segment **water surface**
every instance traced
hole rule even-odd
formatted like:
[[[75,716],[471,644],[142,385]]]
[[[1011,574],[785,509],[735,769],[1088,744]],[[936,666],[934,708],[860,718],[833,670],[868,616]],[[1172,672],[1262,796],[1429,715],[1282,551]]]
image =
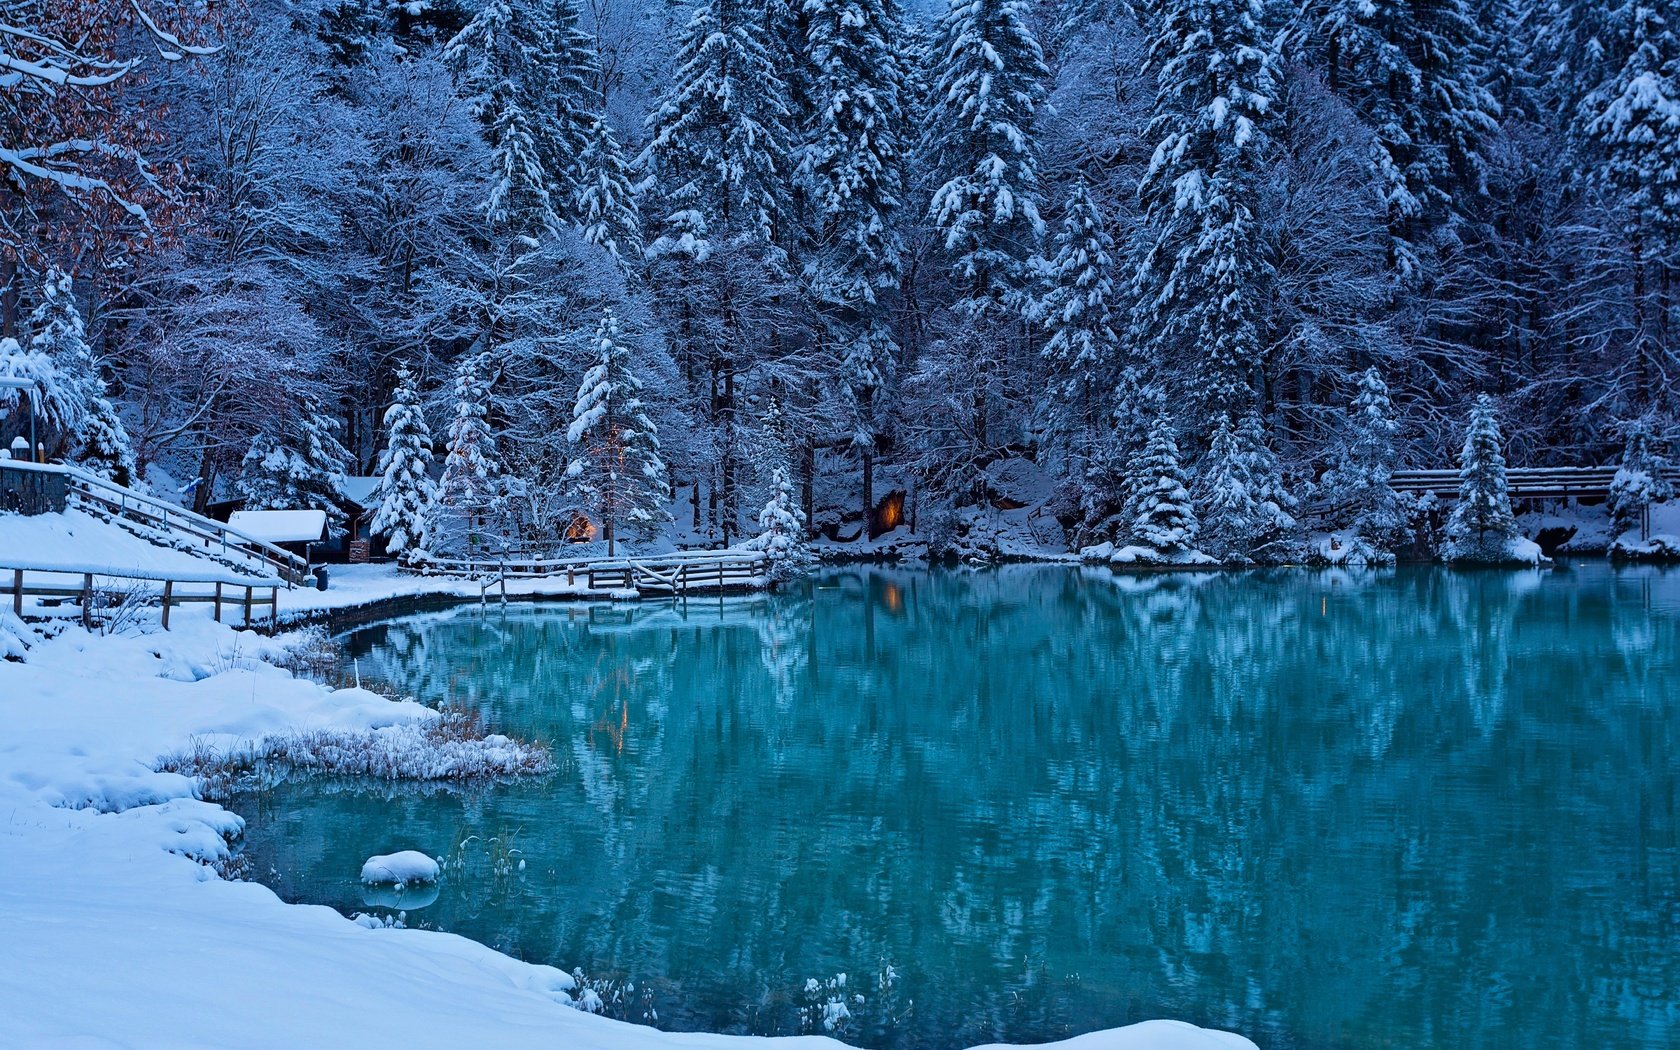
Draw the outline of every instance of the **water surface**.
[[[672,606],[473,609],[367,628],[350,639],[361,674],[428,701],[474,707],[493,727],[550,741],[562,766],[552,778],[471,790],[381,789],[301,778],[241,799],[255,871],[285,896],[355,911],[405,907],[408,923],[463,933],[523,958],[583,969],[602,984],[615,1014],[668,1028],[760,1033],[823,1030],[824,1003],[847,1003],[835,1033],[858,1046],[940,1049],[994,1040],[1040,1041],[1163,1015],[1244,1032],[1265,1048],[1675,1047],[1680,1028],[1680,573],[1585,563],[1554,573],[1402,571],[1126,577],[1099,570],[1018,567],[986,572],[862,570],[831,573],[779,596]],[[405,847],[460,861],[433,899],[365,901],[356,876],[365,857]]]

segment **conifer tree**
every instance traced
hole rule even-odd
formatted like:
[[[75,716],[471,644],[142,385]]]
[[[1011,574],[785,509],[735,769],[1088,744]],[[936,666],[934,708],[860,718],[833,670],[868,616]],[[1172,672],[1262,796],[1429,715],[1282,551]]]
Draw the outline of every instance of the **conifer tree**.
[[[662,237],[693,237],[697,225],[711,238],[742,236],[761,245],[778,245],[785,235],[783,209],[788,171],[789,114],[782,83],[765,42],[765,20],[763,4],[748,0],[698,0],[679,42],[679,66],[648,122],[650,140],[643,157],[667,205],[667,214],[659,225]],[[696,211],[703,221],[697,224],[684,214]]]
[[[778,466],[772,469],[770,482],[771,496],[758,517],[759,534],[745,543],[744,547],[764,552],[770,563],[771,579],[786,579],[815,560],[806,537],[806,526],[786,467]]]
[[[931,50],[933,64],[923,147],[934,187],[928,216],[941,237],[960,296],[953,307],[964,324],[965,336],[953,349],[950,373],[966,377],[971,408],[967,428],[976,451],[985,451],[992,442],[989,426],[995,385],[1005,378],[1013,323],[1023,315],[1028,262],[1044,227],[1037,204],[1040,178],[1037,124],[1049,75],[1041,50],[1027,24],[1027,5],[1021,0],[955,0],[938,24]]]
[[[575,451],[566,469],[567,480],[588,513],[598,519],[612,556],[621,522],[644,539],[654,539],[662,525],[670,521],[670,486],[656,428],[640,396],[643,385],[630,369],[628,350],[620,340],[617,317],[610,308],[606,310],[593,338],[597,358],[582,380],[566,436]]]
[[[1362,373],[1358,392],[1344,421],[1340,441],[1333,453],[1333,464],[1319,480],[1334,524],[1349,529],[1380,550],[1392,551],[1403,542],[1408,531],[1408,517],[1403,501],[1389,483],[1396,463],[1394,440],[1398,427],[1394,420],[1388,387],[1374,366]]]
[[[1608,501],[1614,533],[1619,536],[1632,529],[1643,528],[1647,509],[1651,503],[1670,499],[1673,495],[1673,487],[1667,479],[1668,464],[1659,452],[1649,419],[1641,418],[1629,423],[1626,428],[1626,442],[1621,462],[1611,484]]]
[[[799,156],[799,171],[808,187],[816,228],[805,272],[838,364],[847,432],[862,465],[864,514],[873,510],[873,458],[885,414],[885,392],[894,373],[898,351],[880,294],[898,286],[903,245],[894,222],[902,191],[902,155],[906,142],[900,61],[893,39],[898,15],[890,0],[804,0],[805,29],[813,72],[811,118]]]
[[[1198,478],[1200,517],[1204,525],[1204,540],[1210,552],[1225,560],[1245,560],[1253,550],[1265,527],[1265,512],[1251,488],[1246,451],[1237,429],[1221,417],[1206,453],[1200,461]]]
[[[1113,327],[1112,240],[1104,227],[1103,220],[1082,179],[1069,196],[1050,256],[1038,267],[1042,291],[1032,313],[1048,336],[1041,350],[1051,380],[1046,394],[1047,428],[1050,447],[1061,454],[1076,477],[1083,470],[1091,450],[1100,396],[1115,370],[1120,346]]]
[[[492,366],[485,354],[468,352],[458,364],[454,388],[454,409],[448,432],[448,447],[426,531],[427,542],[433,553],[481,554],[492,548],[495,531],[503,526],[504,486],[494,435],[488,423],[491,386],[488,376]]]
[[[1157,145],[1140,190],[1146,218],[1137,251],[1131,341],[1178,380],[1188,398],[1188,414],[1211,425],[1243,418],[1252,406],[1251,379],[1263,355],[1261,327],[1271,273],[1260,232],[1260,178],[1264,133],[1275,92],[1274,56],[1262,30],[1262,6],[1259,0],[1164,0],[1151,50],[1160,83],[1149,133]]]
[[[109,398],[107,388],[86,338],[83,320],[75,302],[70,274],[50,269],[43,284],[41,302],[28,318],[31,335],[29,350],[41,364],[41,399],[47,418],[59,428],[68,460],[126,486],[138,482],[138,470],[131,440],[120,417]]]
[[[1130,540],[1169,558],[1194,550],[1200,531],[1200,524],[1192,503],[1174,435],[1170,414],[1163,410],[1155,416],[1141,459],[1128,472],[1128,488],[1125,509]]]
[[[1354,102],[1374,132],[1372,166],[1388,206],[1391,261],[1403,279],[1420,277],[1420,250],[1430,225],[1449,215],[1464,215],[1469,202],[1483,191],[1486,165],[1482,142],[1495,131],[1500,107],[1479,76],[1486,44],[1480,24],[1484,10],[1469,0],[1433,0],[1427,3],[1356,0],[1314,0],[1303,8],[1304,34],[1321,45],[1335,86]]]
[[[578,165],[594,115],[587,104],[593,92],[594,60],[589,38],[577,27],[577,13],[572,0],[553,0],[549,9],[538,6],[539,0],[483,0],[471,20],[444,46],[444,58],[458,71],[490,148],[489,195],[483,207],[492,224],[505,225],[517,236],[529,238],[558,229],[570,217],[577,192]]]
[[[271,510],[314,509],[325,510],[336,527],[347,519],[342,507],[345,465],[350,457],[338,438],[339,422],[323,411],[313,399],[306,396],[295,412],[274,421],[257,436],[243,460],[235,491],[250,508]]]
[[[1582,104],[1586,134],[1602,155],[1601,179],[1620,193],[1631,283],[1633,376],[1631,395],[1636,409],[1649,409],[1663,399],[1674,401],[1673,381],[1663,383],[1664,359],[1674,360],[1667,344],[1674,304],[1668,290],[1673,283],[1674,251],[1680,244],[1680,87],[1680,25],[1656,3],[1628,2],[1608,13],[1613,24],[1625,26],[1627,58],[1610,80],[1586,96]]]
[[[373,532],[387,537],[387,552],[398,557],[427,548],[425,529],[436,495],[436,487],[430,476],[430,467],[433,460],[430,432],[425,420],[412,373],[404,366],[399,368],[393,401],[383,417],[387,443],[379,457],[376,468],[379,481],[374,493],[375,511],[370,527]]]
[[[640,213],[629,166],[610,127],[604,119],[596,119],[591,124],[579,161],[576,213],[586,242],[603,247],[626,267],[640,263],[643,248]]]
[[[1518,536],[1508,492],[1506,465],[1501,448],[1503,440],[1496,419],[1494,402],[1489,395],[1481,394],[1475,400],[1464,441],[1458,498],[1447,524],[1445,557],[1450,561],[1504,561],[1510,558],[1511,543]]]

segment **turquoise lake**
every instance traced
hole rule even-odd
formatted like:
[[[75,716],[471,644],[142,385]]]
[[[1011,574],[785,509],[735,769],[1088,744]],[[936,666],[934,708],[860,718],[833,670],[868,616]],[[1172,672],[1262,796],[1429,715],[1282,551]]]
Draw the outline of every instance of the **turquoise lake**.
[[[560,768],[545,778],[473,787],[391,787],[296,776],[230,803],[246,817],[252,874],[289,899],[406,917],[406,924],[458,932],[525,959],[585,970],[617,1017],[674,1029],[745,1033],[828,1032],[862,1047],[946,1049],[996,1040],[1031,1043],[1162,1016],[1242,1032],[1265,1049],[1672,1047],[1680,1045],[1680,572],[1579,561],[1552,572],[1459,572],[1423,567],[1380,572],[1120,576],[1103,569],[1027,566],[978,571],[833,570],[772,596],[606,606],[475,607],[369,627],[346,639],[362,678],[429,703],[472,708],[494,729],[547,741]],[[357,875],[366,856],[411,847],[452,862],[435,895],[366,899]]]

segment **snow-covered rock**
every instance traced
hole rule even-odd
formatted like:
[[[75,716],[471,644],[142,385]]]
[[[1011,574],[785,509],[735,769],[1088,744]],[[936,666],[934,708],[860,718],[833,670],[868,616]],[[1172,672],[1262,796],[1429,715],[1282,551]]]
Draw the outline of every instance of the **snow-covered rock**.
[[[437,861],[423,852],[415,850],[405,850],[391,854],[373,856],[366,861],[361,870],[361,881],[365,884],[374,885],[389,884],[399,888],[412,883],[429,883],[438,881],[441,869]]]

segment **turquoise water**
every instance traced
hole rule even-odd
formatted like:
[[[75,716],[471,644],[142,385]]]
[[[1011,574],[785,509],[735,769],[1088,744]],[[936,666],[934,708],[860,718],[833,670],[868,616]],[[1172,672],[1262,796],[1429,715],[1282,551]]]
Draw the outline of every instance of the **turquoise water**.
[[[584,970],[603,987],[613,1014],[667,1028],[760,1033],[823,1031],[823,1003],[847,999],[834,1034],[863,1047],[948,1048],[993,1040],[1038,1041],[1163,1015],[1240,1031],[1266,1048],[1666,1048],[1680,1045],[1680,573],[1590,563],[1547,574],[1406,569],[1387,573],[1117,577],[1104,570],[1017,567],[985,572],[843,571],[774,597],[631,607],[478,608],[368,628],[349,640],[361,674],[427,700],[476,708],[493,727],[549,741],[562,768],[550,778],[469,790],[377,789],[305,778],[241,799],[255,872],[287,898],[371,911],[356,878],[366,856],[409,847],[461,861],[436,893],[404,901],[408,923],[463,933],[521,957]]]

